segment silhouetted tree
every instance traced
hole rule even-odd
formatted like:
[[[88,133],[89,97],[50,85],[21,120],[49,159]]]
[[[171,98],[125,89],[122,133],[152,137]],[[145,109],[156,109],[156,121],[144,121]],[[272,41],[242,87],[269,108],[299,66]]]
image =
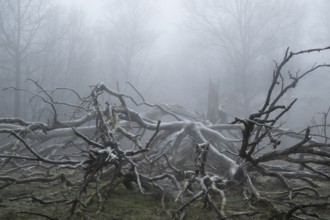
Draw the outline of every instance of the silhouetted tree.
[[[153,43],[155,36],[151,27],[152,17],[152,1],[144,0],[145,1],[124,0],[122,1],[108,1],[106,7],[107,12],[105,21],[106,23],[106,31],[100,35],[100,58],[105,66],[103,70],[104,78],[111,79],[112,82],[116,81],[121,84],[129,81],[134,82],[135,85],[138,86],[142,72],[146,72],[146,62],[148,54],[148,47]]]
[[[202,41],[211,53],[208,60],[212,59],[212,53],[216,58],[213,64],[218,66],[217,76],[220,78],[220,86],[226,88],[220,91],[231,99],[225,100],[230,106],[235,106],[237,113],[248,115],[253,109],[253,100],[255,100],[265,79],[263,72],[270,69],[270,57],[274,58],[277,51],[282,51],[288,45],[292,45],[293,39],[296,43],[299,32],[299,26],[302,18],[297,15],[302,9],[298,2],[276,1],[271,0],[266,2],[261,0],[197,0],[189,1],[184,1],[189,17],[189,27],[196,32],[201,33]]]
[[[43,26],[48,9],[49,2],[38,0],[0,0],[0,44],[2,53],[4,53],[1,66],[2,68],[2,72],[6,73],[9,77],[10,81],[7,81],[7,87],[11,80],[16,90],[14,97],[14,110],[13,114],[20,117],[21,105],[22,102],[20,89],[22,89],[22,80],[28,75],[34,72],[39,66],[34,64],[31,62],[40,51],[38,35],[42,26]]]

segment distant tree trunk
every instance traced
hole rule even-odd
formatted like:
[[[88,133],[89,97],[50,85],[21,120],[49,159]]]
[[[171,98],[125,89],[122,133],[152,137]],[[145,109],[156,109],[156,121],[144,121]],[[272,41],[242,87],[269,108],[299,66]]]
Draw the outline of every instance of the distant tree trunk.
[[[15,77],[15,85],[16,89],[14,99],[14,113],[16,117],[19,117],[20,115],[21,98],[21,94],[19,90],[21,89],[21,85],[20,81],[21,75],[21,53],[20,49],[21,41],[21,20],[22,22],[21,13],[21,1],[17,1],[17,31],[16,42],[14,48],[14,65],[15,73],[14,71]]]
[[[15,61],[15,87],[16,89],[14,97],[14,111],[15,117],[19,117],[20,116],[21,100],[21,94],[19,90],[20,88],[21,90],[21,69],[20,62],[16,63]]]
[[[218,113],[219,101],[219,81],[214,82],[211,78],[209,78],[208,97],[208,105],[207,114],[207,118],[210,122],[215,123],[218,121],[219,117]]]

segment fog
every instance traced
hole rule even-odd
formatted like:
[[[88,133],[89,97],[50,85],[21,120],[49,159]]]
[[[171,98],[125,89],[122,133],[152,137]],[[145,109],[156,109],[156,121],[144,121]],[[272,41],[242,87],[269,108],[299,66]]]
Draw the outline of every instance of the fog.
[[[280,62],[287,48],[294,51],[328,46],[330,33],[328,11],[330,4],[327,0],[307,1],[296,0],[292,1],[276,0],[265,1],[197,0],[136,0],[106,1],[72,0],[48,1],[32,0],[30,4],[25,1],[11,1],[1,0],[1,69],[0,80],[2,103],[0,107],[1,117],[19,116],[35,120],[34,113],[39,112],[39,119],[46,118],[42,101],[31,96],[38,89],[28,79],[36,80],[44,89],[70,88],[84,95],[88,94],[89,86],[102,82],[129,95],[136,96],[136,92],[125,82],[131,82],[149,103],[176,103],[190,110],[206,114],[208,110],[208,94],[210,82],[214,83],[218,89],[219,103],[227,111],[230,118],[246,116],[260,108],[271,80],[275,62]],[[298,101],[285,122],[296,128],[304,127],[326,110],[330,104],[329,69],[321,69],[303,79],[294,90],[287,93],[286,98],[288,102],[297,96]],[[329,54],[322,53],[318,55],[306,55],[294,60],[287,71],[294,73],[310,67],[314,64],[329,62]],[[13,12],[22,12],[22,22],[18,24]],[[58,92],[58,99],[68,99],[67,94]]]
[[[0,0],[0,219],[247,219],[252,216],[257,219],[329,219],[330,141],[329,119],[330,111],[330,0],[69,0]]]

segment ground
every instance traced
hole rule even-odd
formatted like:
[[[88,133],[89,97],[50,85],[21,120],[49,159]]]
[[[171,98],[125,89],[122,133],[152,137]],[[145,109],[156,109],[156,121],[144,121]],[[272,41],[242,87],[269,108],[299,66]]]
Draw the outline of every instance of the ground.
[[[36,184],[12,185],[0,190],[0,219],[16,220],[35,219],[68,219],[71,206],[68,202],[75,196],[77,187],[58,182],[47,184]],[[129,190],[120,184],[111,194],[106,203],[103,210],[97,215],[98,206],[96,196],[91,200],[90,205],[85,209],[82,205],[76,210],[73,219],[92,219],[123,220],[138,219],[143,220],[151,219],[155,220],[160,219],[179,219],[176,211],[181,206],[173,201],[173,196],[168,192],[165,199],[165,209],[162,209],[160,194],[148,192],[142,194],[136,189]],[[279,216],[272,219],[283,219],[282,211],[286,212],[289,206],[275,201],[275,200],[283,191],[281,183],[265,178],[264,181],[259,181],[258,188],[263,196],[274,199],[273,202],[266,202],[262,200],[256,201],[244,201],[241,188],[234,186],[228,187],[224,190],[227,199],[225,211],[228,219],[243,220],[252,218],[256,220],[268,219],[272,216]],[[213,209],[203,208],[203,199],[194,203],[187,208],[185,218],[195,220],[202,219],[209,220],[218,219],[216,214]],[[324,207],[304,209],[304,211],[313,213],[317,219],[329,219],[330,215],[330,210]],[[316,182],[320,185],[318,192],[320,196],[326,195],[330,188],[329,184]],[[305,205],[314,202],[313,193],[306,192],[310,194],[309,199],[296,197],[295,201]],[[255,213],[253,217],[246,215],[242,215],[234,216],[233,210],[236,214],[244,212]],[[89,198],[93,191],[93,185],[87,190],[85,198]],[[220,196],[214,195],[213,196],[218,205],[221,204],[220,200]],[[43,217],[36,215],[36,213],[47,215]],[[271,188],[274,193],[268,193]],[[184,196],[187,201],[189,196]],[[43,204],[49,202],[55,203]]]

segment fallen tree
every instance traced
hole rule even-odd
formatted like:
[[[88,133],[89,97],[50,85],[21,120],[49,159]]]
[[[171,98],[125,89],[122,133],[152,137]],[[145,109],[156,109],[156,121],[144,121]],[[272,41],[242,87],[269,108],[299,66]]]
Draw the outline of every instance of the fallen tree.
[[[97,214],[106,208],[105,203],[120,184],[131,190],[136,186],[141,193],[159,191],[162,208],[166,209],[165,194],[173,194],[173,199],[178,205],[174,213],[180,219],[185,218],[185,212],[190,205],[202,200],[205,208],[214,210],[219,219],[257,215],[271,219],[298,219],[319,215],[307,208],[330,206],[329,195],[320,195],[318,188],[329,183],[330,154],[327,133],[319,134],[312,132],[319,127],[328,128],[328,123],[308,127],[303,131],[297,132],[281,127],[280,120],[291,108],[298,99],[294,99],[285,106],[281,100],[287,92],[292,89],[307,75],[321,68],[330,67],[329,64],[314,65],[303,72],[295,74],[285,74],[283,70],[293,57],[305,54],[329,50],[329,47],[295,52],[287,50],[282,61],[277,63],[263,104],[258,111],[247,118],[236,118],[233,122],[226,124],[214,124],[204,119],[199,115],[188,111],[178,105],[151,104],[131,85],[140,99],[140,102],[126,94],[114,90],[101,83],[92,87],[90,95],[83,98],[73,91],[68,89],[79,101],[78,105],[56,101],[52,92],[46,90],[36,81],[31,80],[39,90],[39,94],[32,94],[47,104],[52,116],[47,122],[29,122],[19,118],[0,118],[0,133],[3,140],[0,149],[1,166],[0,181],[2,190],[13,185],[34,183],[45,184],[57,181],[74,188],[75,192],[73,196],[51,201],[46,201],[31,195],[27,197],[45,204],[56,202],[69,206],[67,218],[74,217],[94,199],[98,204]],[[239,189],[239,193],[246,202],[246,210],[227,210],[228,195],[233,188]],[[281,146],[282,139],[289,137],[295,142],[289,146]],[[72,113],[64,117],[58,112],[63,105]],[[45,213],[25,212],[51,219],[57,219]],[[267,179],[274,188],[263,189]],[[267,207],[267,211],[257,208],[261,205]]]

